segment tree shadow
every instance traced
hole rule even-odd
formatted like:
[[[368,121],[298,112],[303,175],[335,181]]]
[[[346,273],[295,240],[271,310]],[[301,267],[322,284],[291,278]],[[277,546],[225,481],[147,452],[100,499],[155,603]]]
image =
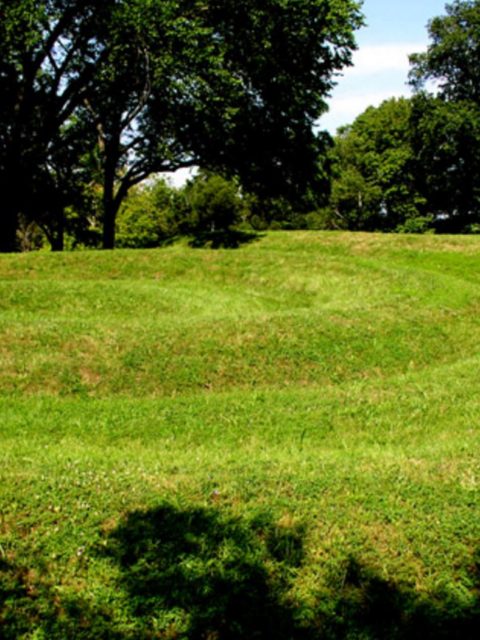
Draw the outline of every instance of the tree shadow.
[[[42,580],[35,576],[36,571],[29,567],[21,566],[0,558],[0,640],[17,640],[21,638],[47,638],[51,640],[69,639],[100,640],[134,640],[134,636],[118,631],[112,618],[102,605],[91,603],[80,597],[60,597],[55,585],[49,583],[48,579]]]
[[[469,604],[448,592],[423,595],[408,587],[399,585],[382,578],[369,567],[363,566],[354,559],[350,559],[347,564],[344,582],[328,624],[329,632],[328,637],[383,639],[396,640],[472,640],[479,637],[480,627],[480,566],[478,559],[471,568],[474,587]]]
[[[222,515],[218,509],[193,508],[182,510],[166,505],[147,512],[132,512],[109,536],[108,545],[110,557],[120,564],[122,575],[122,586],[127,590],[134,615],[146,620],[158,617],[163,610],[164,620],[170,620],[169,637],[211,640],[229,639],[233,640],[273,638],[280,640],[306,637],[303,630],[296,624],[291,606],[287,600],[290,570],[300,565],[303,559],[303,533],[295,528],[275,527],[264,518],[247,524],[234,518]],[[276,565],[276,571],[272,571],[272,563]]]
[[[98,558],[113,564],[117,576],[114,584],[107,584],[102,600],[73,591],[59,591],[56,584],[38,578],[40,564],[34,570],[17,566],[10,560],[0,559],[0,639],[7,640],[30,637],[84,640],[150,640],[156,638],[175,640],[470,640],[478,638],[480,626],[480,552],[475,556],[469,569],[471,591],[438,591],[432,594],[423,594],[408,586],[383,579],[379,574],[354,558],[346,558],[343,581],[318,593],[316,603],[312,596],[312,584],[305,589],[309,600],[302,601],[302,588],[293,599],[291,588],[297,577],[301,580],[306,560],[304,548],[305,532],[301,526],[276,524],[265,514],[249,519],[235,517],[218,506],[178,508],[168,503],[154,509],[130,512],[90,550]]]
[[[265,235],[252,231],[245,231],[234,229],[225,229],[227,230],[209,231],[198,231],[190,241],[189,244],[192,248],[201,248],[222,249],[220,248],[236,249],[245,244],[249,244],[262,238]]]
[[[4,637],[8,639],[18,637],[28,630],[27,620],[29,618],[27,610],[31,608],[27,582],[25,572],[18,570],[9,562],[0,558],[0,637]],[[14,607],[7,606],[11,603],[14,603]]]
[[[301,528],[278,527],[266,517],[246,522],[221,513],[220,509],[190,508],[182,510],[166,505],[150,511],[130,513],[109,537],[110,557],[121,566],[122,586],[128,592],[135,617],[147,620],[163,611],[177,617],[169,630],[170,637],[197,640],[238,640],[248,638],[263,640],[335,640],[339,638],[382,640],[451,640],[472,640],[478,637],[480,626],[480,564],[477,560],[471,568],[473,590],[470,599],[464,600],[448,592],[423,595],[410,587],[385,580],[373,570],[354,559],[348,559],[341,587],[334,588],[315,605],[289,598],[289,591],[304,561],[304,532]]]

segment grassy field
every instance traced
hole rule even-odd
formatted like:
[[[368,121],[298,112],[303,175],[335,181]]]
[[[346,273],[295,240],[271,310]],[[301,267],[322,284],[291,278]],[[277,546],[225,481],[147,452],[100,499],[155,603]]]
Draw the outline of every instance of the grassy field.
[[[276,232],[235,250],[192,249],[180,244],[160,250],[0,256],[0,637],[7,639],[168,639],[223,640],[478,638],[480,614],[480,238]]]

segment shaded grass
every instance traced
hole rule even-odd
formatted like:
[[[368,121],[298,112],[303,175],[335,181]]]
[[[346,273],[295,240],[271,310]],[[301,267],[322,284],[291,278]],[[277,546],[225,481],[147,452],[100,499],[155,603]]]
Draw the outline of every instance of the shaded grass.
[[[479,620],[479,412],[478,282],[480,241],[470,238],[410,238],[340,234],[277,234],[231,252],[187,249],[179,244],[160,251],[13,256],[0,258],[0,416],[0,636],[7,638],[475,638]]]

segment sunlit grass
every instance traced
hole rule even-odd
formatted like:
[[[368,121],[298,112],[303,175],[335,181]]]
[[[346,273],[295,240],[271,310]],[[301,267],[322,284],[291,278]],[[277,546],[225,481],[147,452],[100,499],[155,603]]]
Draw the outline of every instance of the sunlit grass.
[[[349,638],[474,637],[478,615],[480,436],[480,239],[308,233],[274,233],[235,251],[192,250],[180,244],[162,250],[4,256],[0,257],[0,634],[8,638]],[[229,603],[244,611],[239,618]]]

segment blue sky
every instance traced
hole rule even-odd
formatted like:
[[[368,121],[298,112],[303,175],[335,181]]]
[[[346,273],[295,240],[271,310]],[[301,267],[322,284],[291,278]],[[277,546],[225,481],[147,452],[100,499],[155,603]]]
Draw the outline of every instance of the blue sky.
[[[338,126],[350,123],[370,105],[376,106],[389,97],[405,95],[410,95],[410,90],[406,83],[409,68],[408,54],[425,50],[428,41],[427,24],[430,19],[436,16],[445,14],[445,0],[368,0],[364,0],[363,9],[367,25],[357,32],[358,51],[353,55],[354,66],[349,68],[341,76],[329,102],[331,111],[323,117],[319,124],[321,129],[327,129],[333,134]]]

